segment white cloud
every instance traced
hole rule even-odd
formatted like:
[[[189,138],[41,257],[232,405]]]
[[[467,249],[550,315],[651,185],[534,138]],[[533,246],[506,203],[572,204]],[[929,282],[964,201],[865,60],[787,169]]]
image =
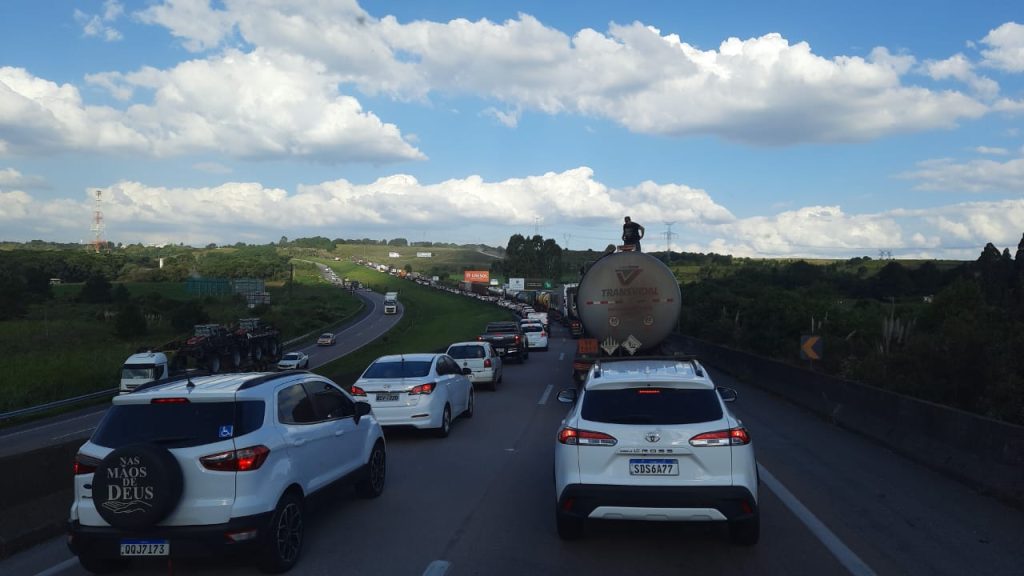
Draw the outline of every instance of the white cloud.
[[[37,176],[27,176],[13,168],[0,169],[0,190],[7,189],[9,190],[19,188],[39,188],[46,187],[45,180]]]
[[[519,109],[515,109],[507,111],[502,111],[492,107],[484,110],[483,114],[494,118],[501,124],[509,128],[516,128],[520,118],[521,112]]]
[[[193,168],[200,171],[212,174],[227,174],[233,172],[232,168],[216,162],[200,162],[193,165]]]
[[[330,72],[368,94],[386,94],[402,100],[424,100],[431,94],[471,95],[502,103],[507,108],[551,114],[571,113],[608,119],[636,132],[673,135],[710,134],[743,142],[768,145],[867,140],[891,134],[953,127],[961,119],[977,118],[987,112],[986,104],[958,91],[935,91],[903,83],[916,59],[877,48],[866,58],[855,56],[821,57],[804,41],[793,44],[777,33],[749,39],[728,38],[715,49],[701,50],[677,36],[640,23],[610,25],[606,33],[584,28],[570,36],[525,14],[501,23],[458,19],[447,22],[417,21],[402,24],[389,15],[378,19],[367,14],[354,0],[326,3],[279,0],[226,1],[224,11],[211,11],[205,2],[179,0],[154,6],[145,12],[147,21],[167,26],[192,49],[217,45],[235,28],[246,42],[265,49],[287,51],[323,63]],[[977,93],[992,96],[999,88],[988,79],[973,76],[969,83]],[[484,106],[494,116],[499,107]]]
[[[1001,70],[1017,73],[1024,72],[1024,26],[1015,22],[1008,22],[991,31],[980,41],[989,49],[982,50],[983,64]]]
[[[989,99],[997,97],[1000,89],[998,83],[987,77],[977,75],[974,71],[974,65],[962,54],[957,54],[947,59],[940,61],[927,61],[923,66],[925,71],[933,80],[955,79],[968,85],[974,93],[983,98]]]
[[[900,178],[918,181],[914,188],[921,190],[964,192],[978,193],[988,191],[1009,191],[1018,192],[1024,189],[1024,156],[1001,162],[988,159],[982,159],[960,162],[948,158],[927,160],[918,163],[916,169],[899,175]]]
[[[1009,155],[1010,151],[1005,148],[999,147],[979,146],[974,148],[977,153],[984,154],[992,155],[1003,156]]]
[[[77,9],[73,12],[75,20],[82,28],[85,37],[100,37],[109,42],[121,40],[124,36],[111,24],[124,14],[124,9],[121,3],[116,0],[105,0],[103,14],[90,14]]]
[[[0,133],[8,134],[8,144],[17,151],[50,150],[132,151],[163,156],[201,152],[216,152],[244,158],[303,157],[326,163],[361,161],[381,162],[421,159],[424,155],[403,139],[396,126],[382,122],[377,116],[364,110],[356,99],[337,92],[337,77],[325,72],[322,66],[301,57],[257,50],[250,53],[230,51],[215,59],[186,61],[168,70],[145,68],[126,74],[111,72],[88,79],[96,85],[111,88],[115,96],[123,97],[139,90],[153,95],[151,102],[120,109],[84,105],[77,88],[36,78],[21,68],[0,68]]]

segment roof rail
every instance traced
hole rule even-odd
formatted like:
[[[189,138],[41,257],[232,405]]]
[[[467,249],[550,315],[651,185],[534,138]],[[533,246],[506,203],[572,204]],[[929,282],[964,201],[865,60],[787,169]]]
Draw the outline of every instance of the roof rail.
[[[293,376],[299,374],[311,374],[311,372],[307,370],[292,369],[279,372],[267,373],[263,375],[246,381],[238,389],[239,391],[252,388],[284,377]]]
[[[687,354],[680,354],[676,355],[649,355],[627,356],[603,356],[598,359],[601,363],[631,361],[669,361],[694,362],[698,359],[695,355]]]
[[[169,383],[188,380],[194,377],[208,376],[213,374],[207,371],[195,371],[193,372],[188,372],[142,384],[133,389],[128,393],[134,393]]]

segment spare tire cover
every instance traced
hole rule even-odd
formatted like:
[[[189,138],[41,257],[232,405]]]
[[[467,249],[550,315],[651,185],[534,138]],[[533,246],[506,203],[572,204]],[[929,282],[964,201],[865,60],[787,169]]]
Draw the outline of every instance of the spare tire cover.
[[[92,493],[96,508],[101,517],[113,527],[124,529],[136,529],[150,527],[167,517],[177,506],[183,492],[183,480],[181,468],[174,456],[165,448],[151,444],[134,444],[116,449],[105,457],[94,473]]]

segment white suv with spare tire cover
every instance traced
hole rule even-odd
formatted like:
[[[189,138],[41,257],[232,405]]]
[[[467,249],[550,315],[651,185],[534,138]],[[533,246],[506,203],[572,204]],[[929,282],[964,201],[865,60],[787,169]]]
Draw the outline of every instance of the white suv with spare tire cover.
[[[724,404],[736,400],[736,390],[715,386],[702,364],[690,357],[651,357],[642,359],[621,358],[605,359],[594,364],[581,388],[560,391],[558,400],[574,404],[561,424],[555,443],[555,512],[558,535],[567,540],[581,537],[587,519],[696,522],[726,522],[735,544],[754,545],[759,537],[758,477],[754,451],[749,432]]]
[[[302,370],[280,373],[195,376],[153,382],[116,398],[92,436],[79,450],[74,463],[74,500],[70,511],[68,544],[86,570],[103,573],[121,568],[133,557],[185,557],[250,552],[266,572],[286,572],[297,562],[304,540],[304,502],[310,495],[338,481],[352,481],[359,496],[374,498],[383,492],[386,467],[386,448],[383,434],[367,403],[357,401],[329,379]]]

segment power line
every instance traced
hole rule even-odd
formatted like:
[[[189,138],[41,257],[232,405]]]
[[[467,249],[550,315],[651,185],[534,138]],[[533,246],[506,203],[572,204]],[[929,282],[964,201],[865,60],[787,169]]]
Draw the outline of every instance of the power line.
[[[666,250],[668,254],[671,254],[671,240],[673,235],[674,235],[671,229],[676,222],[675,221],[669,222],[664,222],[668,229],[665,231],[667,249]]]

